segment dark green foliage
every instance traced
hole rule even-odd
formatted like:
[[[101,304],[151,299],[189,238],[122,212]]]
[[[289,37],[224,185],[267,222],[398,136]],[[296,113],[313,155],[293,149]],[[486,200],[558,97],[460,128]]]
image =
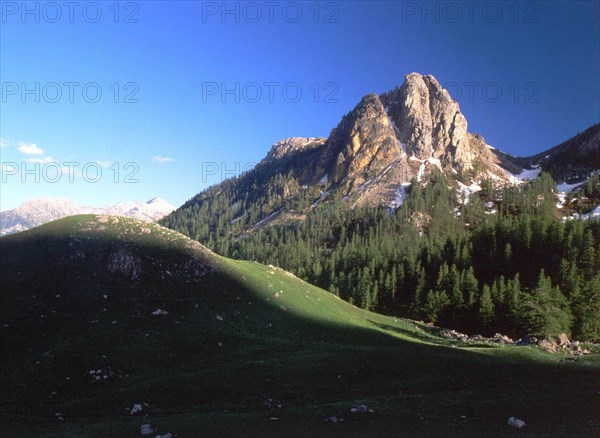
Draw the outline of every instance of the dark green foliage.
[[[529,330],[549,334],[560,328],[580,339],[600,340],[599,295],[597,274],[600,270],[600,221],[559,221],[555,215],[555,184],[545,172],[531,183],[494,192],[492,181],[484,181],[485,189],[471,197],[469,202],[456,208],[457,192],[439,171],[422,184],[413,181],[406,202],[395,212],[385,208],[363,207],[349,208],[333,193],[332,200],[307,209],[320,194],[295,183],[291,175],[274,177],[266,181],[268,197],[252,199],[253,184],[241,178],[238,184],[224,184],[219,190],[209,189],[162,223],[191,236],[226,256],[269,263],[282,267],[358,306],[385,313],[420,318],[472,333],[492,334],[497,331],[519,338]],[[284,220],[263,229],[250,229],[258,220],[280,210],[282,203],[287,203],[286,212],[305,215],[304,220]],[[277,197],[283,186],[297,193],[294,202]],[[541,321],[535,311],[543,313],[546,303],[552,303],[552,315]],[[498,212],[492,215],[484,203],[494,200]],[[543,269],[546,277],[540,286],[538,279]],[[588,190],[593,192],[596,186],[592,183]]]
[[[481,322],[484,326],[489,324],[492,319],[494,315],[494,306],[492,301],[490,289],[486,283],[483,287],[479,302],[478,311],[478,316]]]
[[[546,276],[543,269],[539,273],[539,278],[536,285],[525,297],[521,305],[521,317],[527,329],[530,333],[545,335],[556,335],[570,331],[572,319],[568,301],[556,286],[553,287],[550,278]]]
[[[425,302],[422,309],[423,315],[423,319],[429,322],[438,322],[439,316],[450,303],[450,300],[446,292],[442,291],[434,291],[430,290],[427,294]]]

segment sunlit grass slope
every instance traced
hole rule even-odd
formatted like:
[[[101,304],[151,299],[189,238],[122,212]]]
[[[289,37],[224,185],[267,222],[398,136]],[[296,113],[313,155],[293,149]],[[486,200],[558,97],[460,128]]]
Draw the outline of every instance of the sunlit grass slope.
[[[524,419],[528,426],[517,433],[528,436],[568,435],[591,436],[600,433],[600,368],[597,354],[581,358],[547,354],[535,348],[457,344],[437,337],[428,325],[362,311],[282,270],[257,263],[224,259],[177,233],[157,225],[110,217],[75,216],[0,239],[0,330],[3,356],[0,365],[2,392],[0,400],[1,430],[9,436],[138,436],[141,424],[152,424],[157,434],[170,432],[182,437],[213,436],[504,436],[514,432],[505,424],[511,415]],[[374,413],[351,413],[350,408],[365,403]],[[142,412],[130,414],[133,404],[142,404]],[[344,421],[325,422],[331,416]]]

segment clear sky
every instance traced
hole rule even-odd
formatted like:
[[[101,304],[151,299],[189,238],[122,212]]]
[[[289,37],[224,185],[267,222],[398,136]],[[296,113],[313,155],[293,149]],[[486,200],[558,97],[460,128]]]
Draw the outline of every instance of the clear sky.
[[[382,93],[402,84],[405,75],[414,71],[435,76],[459,102],[473,132],[481,133],[491,145],[515,155],[530,155],[557,144],[600,121],[600,2],[594,1],[479,1],[307,2],[265,1],[251,2],[149,1],[127,2],[0,2],[0,71],[2,87],[0,123],[2,174],[0,210],[10,209],[31,198],[52,196],[69,197],[80,203],[97,206],[135,199],[145,201],[157,195],[178,206],[202,189],[261,160],[274,142],[289,136],[328,136],[344,114],[350,111],[366,93]]]

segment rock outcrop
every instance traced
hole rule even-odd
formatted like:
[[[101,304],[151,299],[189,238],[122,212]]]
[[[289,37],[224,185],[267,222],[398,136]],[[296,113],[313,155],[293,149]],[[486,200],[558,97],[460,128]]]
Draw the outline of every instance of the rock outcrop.
[[[320,157],[317,173],[329,176],[332,183],[343,187],[345,193],[349,194],[361,189],[368,183],[370,191],[378,194],[378,198],[385,198],[389,191],[380,187],[383,180],[398,185],[430,171],[437,167],[441,169],[459,169],[466,172],[472,170],[477,161],[479,169],[492,174],[499,178],[508,178],[507,173],[498,166],[500,162],[482,137],[467,131],[467,122],[458,105],[432,75],[408,74],[402,86],[382,95],[370,94],[365,96],[351,112],[346,114],[327,140]]]
[[[398,130],[397,134],[400,141],[406,145],[407,153],[423,161],[431,157],[441,160],[443,164],[458,166],[465,170],[471,169],[477,158],[483,161],[494,161],[493,157],[489,149],[481,137],[470,134],[467,130],[467,120],[461,112],[458,104],[433,76],[413,73],[406,76],[404,84],[400,87],[381,95],[381,99]]]
[[[402,146],[396,136],[395,130],[391,120],[388,116],[380,99],[376,94],[369,94],[363,98],[353,111],[346,115],[333,131],[327,141],[326,148],[320,167],[331,170],[333,183],[345,182],[349,190],[356,189],[369,179],[375,176],[403,156]]]
[[[299,137],[290,137],[275,143],[265,158],[266,161],[271,161],[280,160],[285,157],[289,157],[299,152],[321,146],[325,143],[325,138],[317,138],[311,137],[307,138]]]

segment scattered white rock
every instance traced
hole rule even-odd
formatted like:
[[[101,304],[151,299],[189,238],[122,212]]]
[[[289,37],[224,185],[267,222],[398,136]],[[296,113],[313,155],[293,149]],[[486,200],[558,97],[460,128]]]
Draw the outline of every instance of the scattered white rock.
[[[132,408],[131,409],[130,414],[132,415],[142,411],[142,405],[140,404],[134,404]]]
[[[519,419],[514,417],[510,417],[508,420],[508,425],[519,429],[525,426],[526,424],[525,422]]]
[[[491,338],[491,342],[502,344],[513,344],[514,342],[512,339],[505,335],[499,334],[501,333],[496,333],[492,339]]]
[[[558,339],[560,347],[565,348],[570,348],[571,346],[571,342],[568,337],[566,333],[562,333],[558,335]]]
[[[140,426],[140,434],[143,436],[148,436],[154,433],[154,430],[152,426],[148,424],[145,424]]]
[[[374,411],[367,406],[363,404],[352,408],[350,410],[351,413],[358,413],[362,414],[367,413],[373,413]]]
[[[169,313],[166,310],[162,309],[159,308],[152,312],[152,315],[158,316],[162,315],[166,315]]]

